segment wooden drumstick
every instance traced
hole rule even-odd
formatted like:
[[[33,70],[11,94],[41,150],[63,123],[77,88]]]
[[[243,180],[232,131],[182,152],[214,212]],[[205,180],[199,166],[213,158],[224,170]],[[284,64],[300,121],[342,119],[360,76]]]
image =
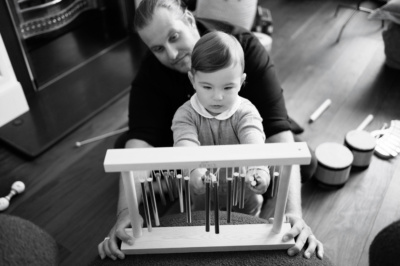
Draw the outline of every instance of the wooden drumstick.
[[[147,196],[147,192],[145,186],[145,180],[140,179],[142,180],[140,180],[142,192],[143,203],[145,215],[145,218],[148,230],[150,233],[152,230],[152,226],[149,207]]]
[[[329,99],[327,99],[311,114],[309,121],[311,123],[318,119],[319,116],[330,106],[331,102],[331,100]]]
[[[170,201],[172,202],[174,201],[174,197],[171,186],[170,187],[169,175],[169,171],[162,171],[163,174],[165,179],[165,184],[166,184],[169,197]]]
[[[12,184],[12,185],[10,193],[5,197],[0,198],[0,211],[2,211],[6,210],[9,206],[11,198],[17,194],[21,194],[25,190],[25,186],[23,182],[21,181],[17,181]]]
[[[211,188],[211,177],[210,179],[209,171],[207,170],[204,178],[206,189],[205,205],[206,219],[206,232],[209,232],[210,230],[210,206],[211,196],[210,192]]]
[[[164,192],[161,181],[161,174],[158,172],[156,172],[152,171],[153,175],[156,177],[157,183],[159,187],[159,192],[162,204],[165,206],[166,206],[166,200],[164,194]]]
[[[178,187],[178,191],[180,207],[180,212],[183,213],[184,211],[183,193],[183,181],[182,174],[177,174]]]
[[[107,138],[111,136],[125,132],[129,130],[129,127],[124,127],[124,128],[114,131],[108,133],[92,138],[83,141],[79,141],[74,144],[76,145],[74,146],[79,147],[86,144],[100,140]]]
[[[153,178],[149,178],[148,177],[147,182],[149,186],[150,196],[150,201],[152,206],[153,214],[155,220],[155,224],[156,226],[160,226],[158,211],[156,202],[155,193],[153,185]]]
[[[185,184],[185,197],[186,207],[187,219],[187,223],[191,223],[191,211],[190,194],[190,186],[189,182],[190,178],[189,176],[185,176],[184,178]],[[190,171],[189,172],[190,174]]]
[[[371,114],[369,114],[356,129],[357,130],[364,130],[364,129],[373,119],[373,115]]]

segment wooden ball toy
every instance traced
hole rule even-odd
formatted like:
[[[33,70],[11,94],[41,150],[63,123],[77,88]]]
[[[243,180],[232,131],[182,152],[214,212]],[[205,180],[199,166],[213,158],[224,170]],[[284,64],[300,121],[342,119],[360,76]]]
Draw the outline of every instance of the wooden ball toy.
[[[10,193],[5,197],[0,198],[0,211],[4,211],[5,210],[9,207],[10,201],[13,196],[17,194],[21,194],[25,190],[25,186],[23,182],[21,181],[17,181],[12,184],[12,185]]]

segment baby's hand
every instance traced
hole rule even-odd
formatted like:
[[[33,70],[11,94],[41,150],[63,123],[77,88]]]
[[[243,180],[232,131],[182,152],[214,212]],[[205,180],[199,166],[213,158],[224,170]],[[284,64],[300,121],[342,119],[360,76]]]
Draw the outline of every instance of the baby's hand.
[[[270,176],[269,171],[267,167],[263,167],[261,168],[256,168],[250,169],[248,170],[246,179],[250,182],[250,189],[256,193],[257,194],[264,194],[267,190],[270,183]]]
[[[204,179],[205,174],[207,170],[207,169],[202,168],[198,168],[198,169],[193,170],[190,175],[190,189],[193,194],[194,192],[194,195],[200,195],[204,194],[206,189]]]

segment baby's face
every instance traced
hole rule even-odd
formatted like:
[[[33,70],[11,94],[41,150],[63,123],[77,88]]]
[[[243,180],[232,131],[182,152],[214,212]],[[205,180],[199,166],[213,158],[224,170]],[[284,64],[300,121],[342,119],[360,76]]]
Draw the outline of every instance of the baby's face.
[[[211,73],[207,73],[198,71],[192,76],[191,80],[200,102],[209,113],[215,116],[231,108],[237,100],[240,89],[246,75],[243,73],[243,69],[239,63],[234,65]]]

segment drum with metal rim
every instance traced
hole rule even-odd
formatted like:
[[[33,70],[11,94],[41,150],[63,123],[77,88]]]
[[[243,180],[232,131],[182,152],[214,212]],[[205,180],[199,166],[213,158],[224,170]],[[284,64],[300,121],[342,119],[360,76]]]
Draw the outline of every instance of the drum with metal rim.
[[[316,180],[324,187],[340,188],[347,182],[353,160],[353,155],[351,151],[346,147],[340,144],[328,142],[321,144],[317,147],[315,151],[315,155],[318,161],[318,164],[315,175]]]

